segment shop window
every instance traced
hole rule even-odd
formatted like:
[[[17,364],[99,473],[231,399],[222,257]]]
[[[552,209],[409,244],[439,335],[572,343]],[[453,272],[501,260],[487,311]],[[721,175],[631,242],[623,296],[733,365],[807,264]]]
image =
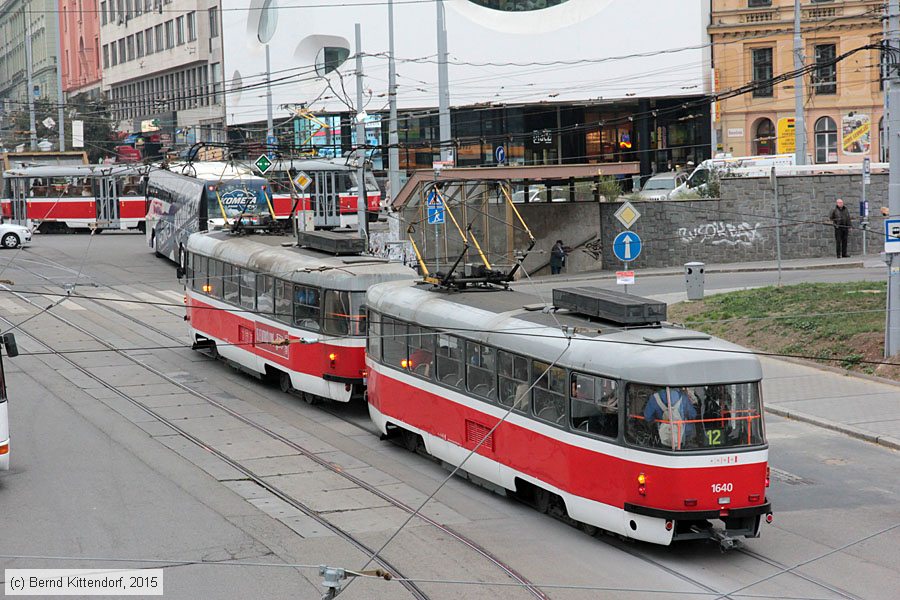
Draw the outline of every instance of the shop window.
[[[755,129],[754,144],[754,154],[761,155],[767,155],[774,154],[776,137],[774,124],[770,119],[764,118],[758,122]]]

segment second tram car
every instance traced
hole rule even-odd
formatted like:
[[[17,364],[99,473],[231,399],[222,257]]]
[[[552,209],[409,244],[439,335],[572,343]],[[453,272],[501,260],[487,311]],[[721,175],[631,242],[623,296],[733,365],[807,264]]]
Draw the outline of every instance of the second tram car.
[[[321,398],[344,402],[363,396],[365,386],[365,294],[369,286],[386,281],[415,278],[415,272],[407,267],[370,256],[352,255],[339,256],[310,248],[301,248],[289,243],[293,238],[268,235],[238,236],[225,231],[193,234],[188,241],[186,267],[187,289],[187,318],[195,347],[206,348],[251,373],[278,381],[284,391],[298,390],[309,402]]]
[[[729,548],[739,537],[757,537],[763,520],[772,521],[771,507],[767,498],[768,468],[760,385],[762,374],[758,358],[736,346],[702,333],[664,325],[665,305],[591,287],[555,291],[552,306],[522,292],[479,290],[449,292],[401,281],[372,286],[368,293],[368,401],[371,418],[383,435],[401,435],[410,449],[420,449],[454,466],[464,463],[461,470],[532,502],[539,510],[566,516],[591,531],[600,528],[626,537],[664,545],[677,540],[710,538]]]
[[[3,173],[2,211],[5,220],[44,231],[91,229],[131,229],[143,227],[145,215],[144,182],[149,167],[125,165],[72,165],[68,166],[37,166],[13,168]]]

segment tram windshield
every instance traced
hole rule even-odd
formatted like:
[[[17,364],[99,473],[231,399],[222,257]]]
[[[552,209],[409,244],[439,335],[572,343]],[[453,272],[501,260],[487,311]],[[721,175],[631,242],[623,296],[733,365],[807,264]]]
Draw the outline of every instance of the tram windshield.
[[[697,386],[672,387],[629,384],[626,393],[626,441],[637,446],[675,450],[720,449],[759,445],[765,442],[762,413],[758,382]]]
[[[267,198],[267,187],[264,179],[237,180],[207,181],[208,201],[208,207],[210,218],[215,218],[224,216],[230,219],[235,217],[265,214],[269,213]]]

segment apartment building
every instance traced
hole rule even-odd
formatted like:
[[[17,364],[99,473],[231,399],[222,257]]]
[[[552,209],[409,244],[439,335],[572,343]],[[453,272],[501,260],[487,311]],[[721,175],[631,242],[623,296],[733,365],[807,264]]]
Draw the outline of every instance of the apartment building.
[[[804,64],[823,64],[804,79],[803,102],[809,163],[841,163],[860,162],[866,157],[876,160],[885,160],[888,145],[882,141],[883,92],[880,51],[870,49],[859,51],[835,64],[826,64],[831,60],[855,49],[880,42],[882,35],[883,2],[867,0],[802,0],[801,7]],[[713,0],[709,32],[713,46],[713,58],[718,90],[723,91],[792,71],[794,67],[793,42],[794,0]],[[715,125],[719,150],[739,155],[794,152],[795,85],[793,80],[773,86],[761,86],[746,94],[722,101],[717,106]]]
[[[222,53],[220,16],[217,0],[99,0],[103,86],[120,131],[135,133],[159,131],[163,145],[224,140],[224,118],[222,88]]]
[[[48,99],[55,103],[57,98],[57,78],[56,74],[58,37],[57,0],[0,0],[0,107],[6,117],[20,110],[26,110],[29,93],[36,99]],[[32,53],[32,90],[27,85],[25,35],[26,30],[30,33]]]
[[[100,58],[100,18],[98,12],[98,0],[58,0],[60,43],[60,63],[62,67],[62,88],[68,98],[83,94],[93,97],[99,96],[102,76]]]

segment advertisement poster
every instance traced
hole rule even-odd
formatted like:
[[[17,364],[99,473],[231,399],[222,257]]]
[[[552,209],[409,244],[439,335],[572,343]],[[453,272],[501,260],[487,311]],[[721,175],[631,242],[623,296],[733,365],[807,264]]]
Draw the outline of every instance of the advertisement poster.
[[[852,112],[842,117],[842,146],[844,154],[851,155],[869,154],[871,147],[871,128],[869,115]]]

